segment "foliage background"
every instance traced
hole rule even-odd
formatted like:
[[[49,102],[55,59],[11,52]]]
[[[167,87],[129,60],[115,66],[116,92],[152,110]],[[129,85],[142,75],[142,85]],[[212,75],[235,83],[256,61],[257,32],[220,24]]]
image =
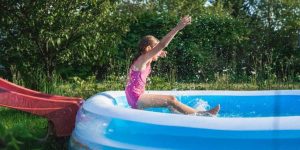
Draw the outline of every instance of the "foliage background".
[[[135,54],[138,41],[142,36],[150,34],[162,38],[170,29],[176,25],[182,15],[189,14],[193,17],[193,23],[180,32],[171,43],[167,49],[169,56],[155,64],[153,75],[178,81],[206,82],[215,81],[222,76],[226,76],[230,82],[251,82],[253,79],[258,82],[263,82],[271,79],[286,82],[299,82],[300,78],[300,46],[299,42],[300,26],[300,2],[287,0],[258,1],[252,0],[221,0],[211,1],[210,6],[206,7],[208,3],[204,0],[153,0],[149,1],[139,0],[86,0],[80,1],[58,0],[49,1],[1,0],[0,6],[1,10],[0,33],[0,60],[1,68],[0,75],[10,79],[15,77],[22,80],[27,87],[37,88],[36,79],[43,74],[51,81],[55,75],[66,79],[77,76],[84,78],[95,75],[99,81],[111,75],[125,76],[132,58]]]

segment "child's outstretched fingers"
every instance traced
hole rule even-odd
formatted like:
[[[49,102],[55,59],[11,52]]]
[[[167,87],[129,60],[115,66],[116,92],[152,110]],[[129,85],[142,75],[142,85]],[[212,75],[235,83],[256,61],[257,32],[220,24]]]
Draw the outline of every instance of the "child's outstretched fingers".
[[[191,24],[191,16],[187,16],[189,15],[185,16],[184,16],[181,21],[185,23],[186,24]]]
[[[179,29],[183,29],[186,25],[191,24],[191,17],[187,15],[187,16],[182,17],[181,20],[178,25]]]
[[[191,24],[192,20],[191,16],[188,16],[188,24]]]

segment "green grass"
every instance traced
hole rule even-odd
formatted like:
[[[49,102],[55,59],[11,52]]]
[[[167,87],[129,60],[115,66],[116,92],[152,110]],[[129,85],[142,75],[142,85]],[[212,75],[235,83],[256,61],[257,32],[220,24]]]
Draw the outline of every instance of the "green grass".
[[[6,144],[5,149],[19,149],[23,150],[24,149],[29,150],[36,149],[51,150],[55,149],[59,150],[66,149],[66,140],[62,139],[55,138],[54,136],[50,136],[47,140],[41,140],[46,136],[48,129],[48,123],[47,119],[24,112],[19,111],[6,108],[0,108],[0,121],[2,126],[5,131],[0,132],[0,139],[3,139]]]
[[[18,111],[5,108],[0,108],[0,126],[2,123],[2,132],[0,127],[0,150],[1,148],[1,139],[6,145],[6,149],[37,149],[62,150],[67,149],[68,138],[56,138],[52,135],[45,141],[38,140],[47,135],[47,120],[41,117],[35,116],[28,113]],[[148,90],[259,90],[282,89],[300,89],[300,83],[271,83],[273,84],[263,83],[259,84],[247,83],[240,84],[236,83],[231,83],[220,81],[212,83],[184,83],[172,82],[170,83],[163,79],[154,77],[149,81]],[[55,91],[49,92],[55,94],[69,96],[75,96],[87,98],[99,92],[110,90],[123,90],[125,85],[125,79],[111,78],[105,81],[101,82],[96,81],[94,77],[92,77],[85,80],[78,78],[74,78],[68,82],[55,85]]]

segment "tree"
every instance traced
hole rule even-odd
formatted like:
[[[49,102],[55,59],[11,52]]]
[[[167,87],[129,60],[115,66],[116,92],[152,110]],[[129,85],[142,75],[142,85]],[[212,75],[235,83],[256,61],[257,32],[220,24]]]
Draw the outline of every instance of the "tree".
[[[1,52],[1,63],[7,66],[16,65],[18,70],[25,76],[30,76],[31,73],[38,68],[41,68],[50,79],[54,71],[58,71],[63,72],[69,65],[78,67],[82,65],[87,65],[95,70],[107,67],[105,65],[109,64],[110,58],[116,51],[116,46],[120,39],[120,35],[125,29],[122,24],[118,24],[121,20],[118,13],[116,13],[117,1],[101,0],[91,0],[77,1],[61,0],[47,1],[43,0],[39,1],[32,1],[2,0],[0,4],[1,13],[0,32],[2,37],[0,42]]]

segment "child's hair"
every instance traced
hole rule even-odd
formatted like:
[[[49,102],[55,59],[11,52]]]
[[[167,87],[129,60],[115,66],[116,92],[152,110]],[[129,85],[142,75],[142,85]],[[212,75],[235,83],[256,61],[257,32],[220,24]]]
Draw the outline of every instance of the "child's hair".
[[[138,48],[138,52],[134,58],[131,63],[131,66],[136,60],[136,58],[137,60],[139,56],[146,53],[146,47],[149,46],[153,47],[155,43],[159,42],[159,40],[153,36],[151,35],[146,35],[148,36],[144,36],[139,42]]]

